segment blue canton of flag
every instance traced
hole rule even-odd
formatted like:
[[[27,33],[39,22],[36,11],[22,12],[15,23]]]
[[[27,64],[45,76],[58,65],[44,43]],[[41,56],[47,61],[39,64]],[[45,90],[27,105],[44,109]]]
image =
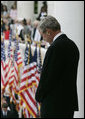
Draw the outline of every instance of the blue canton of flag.
[[[29,49],[27,44],[26,47],[25,52],[25,56],[24,61],[25,65],[28,65],[28,58],[29,52],[28,54]]]
[[[37,44],[34,52],[33,61],[34,63],[35,61],[37,65]]]
[[[1,41],[1,61],[5,61],[4,62],[6,61],[5,50],[5,46],[4,41]]]
[[[30,49],[29,54],[29,64],[33,62],[33,58],[31,48],[31,44],[29,44],[29,51]]]
[[[9,39],[8,52],[8,57],[10,58],[11,47],[12,35],[12,30],[10,30]]]
[[[6,82],[6,71],[7,69],[6,62],[5,49],[4,38],[1,42],[1,87],[3,91],[2,92],[5,90]]]
[[[34,64],[36,68],[35,75],[36,84],[38,85],[39,81],[39,76],[37,68],[38,63],[37,60],[37,55],[38,57],[37,52],[37,43],[36,45],[33,58],[33,62],[37,64]],[[38,103],[35,99],[37,112],[36,115],[37,119],[39,116],[39,108],[38,110],[39,106]],[[35,87],[35,91],[36,93],[36,89]]]
[[[18,44],[16,39],[14,40],[15,44],[14,55],[15,62],[16,61],[17,63],[18,57],[17,53],[18,51],[18,47],[17,49]]]
[[[17,63],[19,69],[20,71],[20,69],[23,65],[23,60],[21,55],[21,51],[19,47],[19,42],[16,38],[14,41],[15,50],[14,48],[14,58]]]
[[[38,59],[39,59],[38,67],[38,71],[41,72],[42,68],[42,64],[41,55],[41,50],[39,46],[39,55]]]

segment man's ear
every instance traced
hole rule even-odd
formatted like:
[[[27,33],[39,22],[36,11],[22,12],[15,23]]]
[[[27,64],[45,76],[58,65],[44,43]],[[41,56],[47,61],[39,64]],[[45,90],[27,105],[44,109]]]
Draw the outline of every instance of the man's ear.
[[[48,28],[46,28],[46,33],[47,35],[51,35],[52,30]]]

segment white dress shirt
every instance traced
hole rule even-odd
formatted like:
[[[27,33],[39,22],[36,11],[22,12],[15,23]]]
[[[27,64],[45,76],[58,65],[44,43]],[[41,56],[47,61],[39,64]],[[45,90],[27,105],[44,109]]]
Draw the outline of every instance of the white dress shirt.
[[[59,33],[54,37],[53,42],[61,35],[65,33],[61,32]]]

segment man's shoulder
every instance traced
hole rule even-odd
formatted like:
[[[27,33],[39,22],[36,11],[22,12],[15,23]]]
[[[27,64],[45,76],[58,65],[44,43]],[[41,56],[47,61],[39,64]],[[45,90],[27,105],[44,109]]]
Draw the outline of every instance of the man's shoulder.
[[[76,46],[77,47],[76,43],[68,37],[67,36],[66,34],[63,34],[61,35],[57,38],[56,39],[52,44],[51,46],[54,47],[57,45],[57,46],[61,45],[59,46],[66,46],[64,45],[71,46]]]
[[[49,49],[52,53],[53,50],[54,53],[59,52],[68,52],[69,50],[69,52],[73,51],[74,52],[78,52],[79,54],[79,49],[75,42],[75,41],[72,40],[64,34],[61,35],[53,42],[49,48]]]

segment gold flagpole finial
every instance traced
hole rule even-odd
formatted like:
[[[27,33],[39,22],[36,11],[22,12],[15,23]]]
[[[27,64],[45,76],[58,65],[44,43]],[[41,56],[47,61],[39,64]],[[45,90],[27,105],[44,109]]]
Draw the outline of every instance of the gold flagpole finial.
[[[27,41],[27,36],[25,34],[25,44],[27,45],[28,44]]]
[[[38,47],[41,47],[41,41],[32,41],[36,44],[40,46]]]
[[[16,27],[16,38],[18,41],[18,29]]]
[[[3,41],[3,38],[1,34],[1,41]]]
[[[41,48],[41,40],[39,43],[39,48]]]
[[[31,40],[29,34],[27,36],[27,40],[30,44],[31,42]]]
[[[2,17],[1,19],[1,27],[2,25]]]
[[[4,41],[4,37],[1,33],[1,41],[3,42]]]

